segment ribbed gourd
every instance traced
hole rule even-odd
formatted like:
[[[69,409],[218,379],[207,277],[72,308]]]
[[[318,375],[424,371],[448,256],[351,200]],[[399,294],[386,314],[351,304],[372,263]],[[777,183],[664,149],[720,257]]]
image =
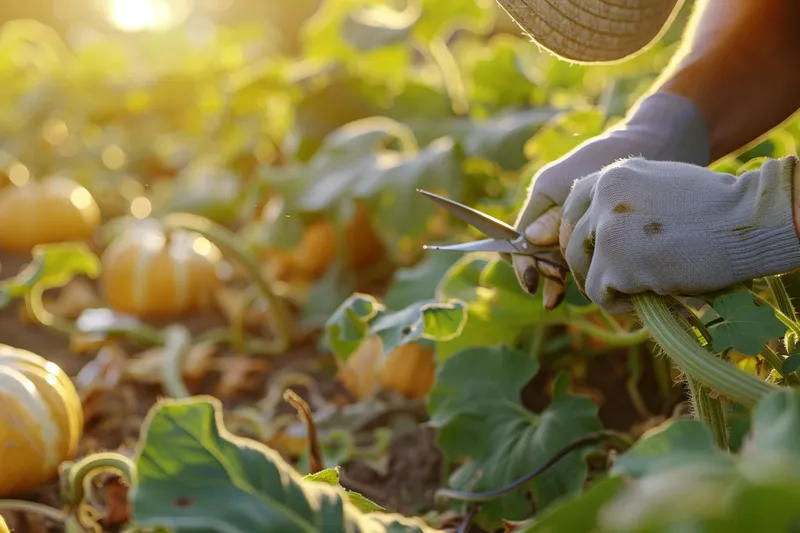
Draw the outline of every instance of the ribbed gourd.
[[[102,271],[100,279],[100,291],[107,305],[114,310],[140,317],[173,317],[207,309],[212,305],[214,292],[219,284],[216,267],[221,255],[217,247],[199,234],[181,230],[166,231],[156,220],[146,219],[125,230],[105,249],[101,256]]]
[[[0,232],[0,249],[9,252],[23,253],[28,252],[35,246],[41,244],[74,241],[85,241],[90,239],[101,223],[101,213],[98,205],[88,190],[69,178],[56,176],[36,181],[28,181],[19,186],[13,185],[0,189],[0,227],[14,229]]]
[[[71,380],[58,365],[32,352],[6,345],[0,345],[0,426],[0,497],[20,495],[56,478],[60,463],[74,458],[83,429],[84,417],[80,398]]]

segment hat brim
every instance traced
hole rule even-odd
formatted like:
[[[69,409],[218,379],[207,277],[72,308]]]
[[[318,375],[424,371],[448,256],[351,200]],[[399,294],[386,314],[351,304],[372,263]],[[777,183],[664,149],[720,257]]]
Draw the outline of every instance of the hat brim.
[[[539,45],[561,58],[578,63],[603,63],[624,60],[647,48],[657,40],[669,26],[685,0],[497,0],[505,12]]]

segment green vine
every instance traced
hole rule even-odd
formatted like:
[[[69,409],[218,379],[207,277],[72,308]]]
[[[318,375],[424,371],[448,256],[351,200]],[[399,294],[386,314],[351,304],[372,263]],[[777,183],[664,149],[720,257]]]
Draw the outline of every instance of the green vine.
[[[633,296],[633,303],[643,324],[657,343],[689,378],[719,394],[748,407],[752,407],[768,394],[775,391],[777,387],[739,369],[710,353],[697,342],[696,335],[692,332],[688,320],[672,312],[671,305],[680,305],[675,299],[648,293]]]
[[[118,474],[128,486],[133,486],[136,482],[136,471],[134,461],[119,453],[109,452],[103,452],[87,456],[76,462],[67,462],[63,464],[60,471],[59,482],[61,499],[65,506],[65,514],[74,515],[80,525],[96,531],[102,531],[93,516],[91,511],[86,504],[86,499],[91,490],[91,483],[96,476],[103,473],[111,473]]]

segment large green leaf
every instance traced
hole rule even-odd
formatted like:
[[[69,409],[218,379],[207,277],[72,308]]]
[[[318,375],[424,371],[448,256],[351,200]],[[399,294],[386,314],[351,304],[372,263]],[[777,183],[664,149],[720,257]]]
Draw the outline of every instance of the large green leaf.
[[[369,51],[386,46],[404,42],[409,36],[414,25],[419,19],[421,15],[420,5],[412,0],[402,12],[385,5],[367,5],[347,13],[341,29],[344,40],[359,51]]]
[[[447,2],[440,2],[436,0],[422,0],[422,16],[415,26],[413,35],[424,42],[428,42],[438,37],[446,40],[453,32],[459,29],[466,29],[471,31],[480,32],[488,30],[494,19],[494,6],[492,0],[451,0]]]
[[[786,327],[775,315],[772,309],[767,306],[757,303],[748,291],[739,291],[734,293],[724,294],[714,299],[713,308],[722,319],[708,328],[712,338],[712,344],[718,352],[732,347],[743,354],[755,356],[763,349],[764,344],[786,333]]]
[[[730,458],[715,447],[708,428],[701,422],[697,420],[678,419],[669,421],[650,431],[629,450],[616,460],[613,472],[638,477],[694,462],[729,464]]]
[[[525,75],[517,50],[528,44],[515,37],[505,34],[495,36],[487,42],[470,42],[460,45],[459,58],[470,64],[467,77],[470,82],[471,101],[483,106],[492,111],[517,108],[528,105],[536,88],[535,84]]]
[[[601,429],[596,406],[588,397],[563,395],[538,414],[523,407],[520,396],[522,389],[537,373],[540,364],[530,354],[502,346],[491,348],[470,348],[459,352],[444,361],[438,369],[435,386],[428,397],[428,409],[431,416],[430,425],[438,429],[437,443],[451,459],[469,458],[468,462],[457,470],[451,480],[456,482],[456,488],[477,491],[497,489],[521,477],[576,439]],[[564,458],[555,466],[526,485],[536,508],[543,508],[559,498],[578,493],[588,473],[584,458],[591,447],[587,447]],[[497,527],[501,519],[518,520],[528,517],[534,510],[530,501],[521,490],[500,499],[484,503],[477,521],[487,527]]]
[[[414,135],[405,126],[385,117],[374,117],[347,124],[327,136],[323,144],[306,165],[297,164],[287,169],[267,170],[262,173],[268,184],[286,198],[286,212],[325,213],[345,222],[354,214],[354,203],[357,199],[366,202],[372,214],[381,237],[392,245],[388,247],[390,253],[398,253],[399,243],[424,234],[429,220],[439,208],[415,190],[419,188],[448,191],[449,196],[458,199],[462,188],[461,147],[451,139],[444,137],[416,152]],[[397,150],[386,145],[397,145]]]
[[[409,22],[416,22],[415,18],[392,25],[394,21],[384,15],[385,20],[382,24],[379,18],[368,16],[376,10],[389,9],[379,0],[324,0],[315,14],[306,21],[302,30],[305,56],[314,59],[328,61],[332,60],[339,61],[351,69],[384,80],[395,78],[402,75],[404,69],[409,61],[411,50],[407,47],[397,45],[402,43],[410,30]]]
[[[753,411],[752,434],[737,457],[714,449],[708,433],[700,429],[700,423],[686,420],[670,422],[645,437],[616,461],[618,470],[642,476],[621,491],[615,499],[602,510],[599,516],[599,525],[612,531],[644,533],[667,533],[681,527],[687,530],[720,533],[773,532],[796,531],[800,524],[800,509],[790,503],[800,496],[800,456],[796,444],[800,434],[800,392],[792,390],[780,390],[766,397]]]
[[[222,403],[215,398],[201,396],[186,399],[160,401],[150,412],[145,422],[135,458],[136,482],[131,492],[133,521],[138,527],[161,528],[176,532],[205,532],[220,531],[250,533],[255,531],[288,533],[337,532],[406,532],[413,533],[436,532],[419,520],[376,512],[364,514],[351,503],[347,492],[328,483],[304,480],[273,450],[255,441],[234,436],[225,429],[222,420]]]
[[[574,497],[558,503],[548,510],[543,512],[541,517],[537,517],[533,525],[520,531],[520,533],[574,533],[578,532],[587,533],[593,530],[596,524],[598,514],[601,508],[611,500],[618,492],[622,485],[622,477],[612,477],[603,480],[595,484],[579,497]]]

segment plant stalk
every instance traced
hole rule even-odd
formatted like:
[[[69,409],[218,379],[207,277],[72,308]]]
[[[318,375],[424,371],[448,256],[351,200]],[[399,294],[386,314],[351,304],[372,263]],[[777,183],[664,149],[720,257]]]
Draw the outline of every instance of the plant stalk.
[[[692,406],[695,417],[704,422],[711,432],[714,442],[722,451],[729,451],[729,435],[724,408],[718,394],[714,394],[713,390],[691,377],[687,378],[687,384],[690,390]]]
[[[633,302],[643,324],[649,331],[653,339],[663,348],[665,352],[690,378],[733,401],[738,402],[747,407],[752,407],[767,395],[779,388],[749,374],[718,358],[699,345],[686,320],[676,315],[670,309],[670,305],[676,300],[651,293],[645,293],[633,296]]]

